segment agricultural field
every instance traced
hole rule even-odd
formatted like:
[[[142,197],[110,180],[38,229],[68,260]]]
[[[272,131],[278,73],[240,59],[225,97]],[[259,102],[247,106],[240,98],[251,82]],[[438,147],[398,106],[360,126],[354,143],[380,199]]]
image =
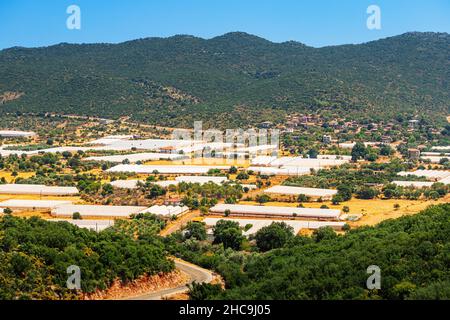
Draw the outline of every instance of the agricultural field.
[[[420,157],[412,159],[411,151],[419,143],[425,144],[420,152],[431,152],[434,146],[426,143],[425,132],[417,130],[415,143],[400,141],[385,143],[374,141],[373,132],[367,132],[362,137],[363,125],[356,131],[360,141],[355,143],[321,143],[320,134],[305,136],[307,128],[283,133],[275,150],[263,145],[260,153],[252,154],[249,147],[244,157],[234,160],[210,156],[210,147],[219,145],[208,140],[195,142],[172,140],[170,133],[176,128],[146,126],[123,119],[117,124],[104,124],[98,119],[66,118],[44,118],[58,125],[51,127],[22,127],[38,133],[30,138],[2,139],[0,165],[0,225],[8,239],[14,237],[15,228],[32,235],[38,232],[46,235],[39,245],[46,246],[55,232],[74,238],[81,236],[91,239],[76,250],[95,250],[97,257],[102,258],[105,243],[137,252],[148,249],[153,253],[134,266],[130,260],[125,270],[116,269],[114,260],[103,261],[96,281],[90,277],[80,292],[65,289],[62,284],[63,265],[43,270],[29,281],[46,281],[56,290],[30,290],[13,280],[14,271],[0,269],[0,274],[6,275],[8,290],[0,291],[0,298],[46,299],[50,295],[58,299],[144,299],[157,297],[167,299],[264,298],[303,299],[305,294],[314,295],[305,288],[291,296],[281,291],[277,297],[264,290],[254,291],[265,282],[252,267],[255,262],[267,263],[262,256],[291,251],[293,259],[313,261],[303,247],[310,247],[314,250],[331,250],[328,243],[338,246],[347,242],[360,241],[360,233],[369,232],[366,245],[370,246],[371,238],[386,228],[401,228],[407,219],[436,219],[442,222],[444,212],[448,213],[450,165],[444,151],[440,163],[432,163]],[[416,289],[402,296],[392,287],[375,295],[368,291],[355,290],[351,298],[402,298],[425,295],[426,286],[413,282]],[[14,253],[9,249],[0,254],[3,264],[15,266]],[[52,249],[65,261],[72,261],[63,242]],[[141,155],[155,154],[155,160],[130,162],[126,155]],[[33,252],[23,251],[21,255],[30,261],[50,262]],[[87,159],[101,156],[120,156],[121,163]],[[340,288],[333,288],[328,296],[320,295],[316,298],[341,298],[343,293]],[[83,262],[85,271],[95,273],[91,260]],[[158,160],[166,151],[175,154],[173,160]],[[283,266],[288,274],[293,262],[286,261]],[[238,148],[243,146],[227,146],[229,154]],[[117,251],[117,262],[127,252]],[[326,134],[322,125],[314,128],[322,134]],[[402,130],[406,136],[412,133],[406,126]],[[330,256],[324,256],[317,263],[325,263]],[[430,285],[439,279],[424,279]],[[312,266],[305,263],[302,270],[309,270]],[[397,279],[400,286],[406,279]],[[194,149],[198,152],[183,152]]]

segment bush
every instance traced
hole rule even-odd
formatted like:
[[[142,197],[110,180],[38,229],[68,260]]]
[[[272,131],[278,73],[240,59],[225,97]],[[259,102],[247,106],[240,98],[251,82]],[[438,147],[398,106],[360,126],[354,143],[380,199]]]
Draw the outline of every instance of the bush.
[[[82,220],[82,217],[80,213],[78,212],[74,212],[72,216],[72,219],[75,220]]]
[[[356,193],[358,198],[361,199],[371,199],[375,198],[378,194],[378,191],[372,188],[368,187],[363,187],[356,191]]]

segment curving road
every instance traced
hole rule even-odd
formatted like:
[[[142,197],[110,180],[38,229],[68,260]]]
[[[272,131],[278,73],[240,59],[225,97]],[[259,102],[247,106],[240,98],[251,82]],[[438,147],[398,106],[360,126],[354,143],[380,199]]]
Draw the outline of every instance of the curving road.
[[[202,268],[184,261],[178,260],[174,260],[176,268],[189,275],[189,284],[193,282],[202,283],[210,283],[213,279],[213,275],[211,271]],[[180,293],[185,293],[188,289],[187,285],[183,285],[178,287],[166,289],[134,297],[128,298],[125,300],[161,300],[165,297]]]

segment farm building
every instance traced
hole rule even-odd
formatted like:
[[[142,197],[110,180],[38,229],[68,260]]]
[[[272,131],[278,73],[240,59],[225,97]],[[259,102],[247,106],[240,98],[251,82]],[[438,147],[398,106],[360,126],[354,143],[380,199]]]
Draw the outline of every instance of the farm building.
[[[330,200],[336,193],[337,195],[337,190],[328,189],[308,188],[301,187],[283,186],[274,186],[265,190],[264,193],[285,195],[298,196],[302,194],[309,197],[314,198],[321,198],[324,200]]]
[[[19,184],[4,184],[0,186],[0,194],[33,195],[59,196],[77,195],[79,192],[77,188],[73,187],[67,187],[49,186],[41,185]]]
[[[54,208],[51,212],[53,216],[60,217],[72,217],[74,213],[79,213],[83,218],[88,217],[100,217],[123,218],[127,218],[131,216],[129,215],[137,214],[147,209],[146,207],[132,206],[113,206],[91,205],[65,205]]]
[[[435,183],[433,182],[412,181],[393,181],[392,184],[395,184],[399,186],[406,187],[421,188],[426,187],[430,187]]]
[[[114,220],[70,220],[56,219],[48,220],[48,221],[53,222],[66,222],[76,226],[80,228],[83,228],[98,232],[102,231],[114,225]]]
[[[173,216],[177,216],[189,211],[189,208],[186,206],[168,206],[164,205],[160,206],[161,205],[155,205],[143,211],[142,213],[149,213],[157,215],[168,216],[168,217]]]
[[[20,131],[10,130],[0,130],[0,137],[5,138],[27,138],[32,137],[37,135],[33,132]]]
[[[181,154],[161,153],[137,153],[135,154],[114,155],[110,156],[96,156],[85,158],[82,160],[89,161],[109,162],[116,163],[121,163],[127,159],[130,163],[135,163],[139,161],[145,162],[143,161],[160,160],[177,160],[182,159],[187,157]]]
[[[174,165],[126,165],[122,164],[111,168],[106,171],[111,172],[130,172],[144,174],[152,174],[156,172],[160,174],[206,174],[209,170],[213,169],[228,170],[231,166],[211,166],[179,165],[180,166]]]
[[[288,218],[299,217],[315,219],[338,219],[340,214],[340,210],[330,209],[303,208],[295,207],[266,206],[247,205],[227,204],[218,204],[210,209],[210,212],[214,214],[223,214],[227,211],[229,211],[231,216],[265,217],[281,217]]]
[[[15,199],[11,199],[1,202],[0,203],[0,208],[3,209],[9,208],[13,211],[50,211],[55,208],[66,205],[71,205],[72,203],[71,201],[55,200],[27,200]]]
[[[324,221],[310,221],[288,220],[270,220],[266,219],[262,220],[252,219],[244,219],[210,218],[205,218],[203,221],[207,226],[212,227],[216,225],[218,221],[222,220],[233,221],[239,223],[240,227],[244,228],[247,226],[251,225],[250,229],[249,229],[243,233],[246,236],[253,235],[261,229],[275,222],[283,222],[290,226],[294,229],[294,234],[298,234],[300,230],[305,229],[317,229],[328,226],[334,229],[338,230],[342,229],[345,224],[344,222]]]

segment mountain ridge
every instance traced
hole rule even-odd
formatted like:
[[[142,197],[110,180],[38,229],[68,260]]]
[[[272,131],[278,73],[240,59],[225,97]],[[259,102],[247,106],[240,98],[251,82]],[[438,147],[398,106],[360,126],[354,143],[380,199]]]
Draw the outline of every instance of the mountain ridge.
[[[0,112],[59,112],[114,117],[130,114],[137,120],[151,123],[190,126],[193,118],[206,121],[247,125],[267,120],[282,121],[288,112],[305,112],[342,114],[355,118],[364,119],[370,114],[379,119],[388,119],[400,114],[410,117],[416,115],[441,118],[449,113],[450,99],[450,35],[446,33],[424,33],[412,32],[365,43],[314,48],[292,41],[277,43],[243,32],[231,32],[217,37],[206,39],[185,35],[177,35],[167,38],[143,38],[115,44],[62,44],[38,48],[11,48],[0,51],[0,92],[23,92],[20,98],[3,104]]]
[[[21,46],[16,46],[0,49],[0,53],[3,51],[7,51],[13,49],[42,49],[64,45],[75,45],[73,46],[81,45],[85,46],[94,45],[117,45],[148,40],[165,40],[177,38],[197,39],[201,40],[208,41],[227,36],[238,35],[247,35],[252,37],[261,39],[274,44],[291,44],[289,43],[299,44],[306,47],[318,49],[329,47],[352,46],[356,46],[393,38],[398,38],[408,36],[423,36],[450,37],[450,33],[445,32],[419,31],[412,31],[406,32],[396,35],[384,37],[374,40],[366,41],[358,43],[352,43],[332,45],[326,45],[318,47],[311,46],[297,40],[289,40],[278,42],[269,40],[259,36],[253,35],[249,33],[241,31],[233,31],[209,38],[205,38],[188,34],[175,34],[171,36],[161,37],[153,36],[122,41],[116,43],[112,42],[75,43],[62,42],[44,46],[29,47]]]

